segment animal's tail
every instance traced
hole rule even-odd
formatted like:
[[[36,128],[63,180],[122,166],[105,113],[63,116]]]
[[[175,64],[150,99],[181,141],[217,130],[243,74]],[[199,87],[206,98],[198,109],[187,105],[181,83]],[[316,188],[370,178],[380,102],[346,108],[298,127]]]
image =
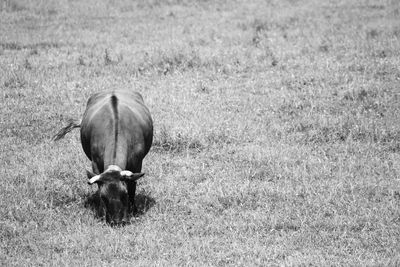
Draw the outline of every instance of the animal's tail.
[[[63,138],[66,134],[70,132],[75,128],[79,128],[81,126],[79,122],[75,120],[71,119],[70,118],[68,125],[62,128],[57,134],[53,136],[52,140],[55,141],[57,141]]]

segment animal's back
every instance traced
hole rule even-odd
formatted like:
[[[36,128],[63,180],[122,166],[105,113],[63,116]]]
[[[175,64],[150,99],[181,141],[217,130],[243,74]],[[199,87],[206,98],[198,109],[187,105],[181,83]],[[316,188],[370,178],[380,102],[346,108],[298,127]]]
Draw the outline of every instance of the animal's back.
[[[143,99],[139,93],[127,91],[112,91],[97,93],[91,96],[88,101],[81,125],[81,140],[83,149],[88,158],[96,162],[99,166],[99,171],[103,170],[105,166],[110,164],[125,165],[119,167],[128,169],[134,167],[136,159],[142,160],[149,150],[152,142],[153,129],[151,116],[148,109],[144,104]]]

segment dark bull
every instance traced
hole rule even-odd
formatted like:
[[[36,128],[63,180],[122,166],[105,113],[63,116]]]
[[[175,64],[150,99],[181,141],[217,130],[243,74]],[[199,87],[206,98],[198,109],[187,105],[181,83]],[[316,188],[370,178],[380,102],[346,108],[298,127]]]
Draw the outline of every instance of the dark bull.
[[[131,210],[136,211],[134,200],[137,180],[144,175],[141,171],[143,159],[151,147],[153,136],[153,126],[150,112],[144,104],[142,96],[138,92],[125,91],[98,92],[89,98],[81,123],[71,122],[54,137],[55,142],[60,139],[75,128],[81,127],[81,142],[84,152],[91,161],[93,173],[87,170],[89,184],[97,183],[100,200],[100,210],[104,212],[108,224],[128,222],[128,215]]]

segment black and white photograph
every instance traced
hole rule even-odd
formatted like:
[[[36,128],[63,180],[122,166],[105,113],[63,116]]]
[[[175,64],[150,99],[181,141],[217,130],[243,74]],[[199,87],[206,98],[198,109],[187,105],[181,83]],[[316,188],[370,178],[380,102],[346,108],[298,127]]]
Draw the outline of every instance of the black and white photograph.
[[[330,266],[400,266],[400,0],[0,0],[0,266]]]

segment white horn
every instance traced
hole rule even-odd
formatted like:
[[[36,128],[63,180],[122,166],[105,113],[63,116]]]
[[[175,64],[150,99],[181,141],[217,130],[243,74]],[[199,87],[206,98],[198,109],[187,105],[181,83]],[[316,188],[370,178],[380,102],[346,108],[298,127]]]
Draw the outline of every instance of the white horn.
[[[143,173],[132,173],[131,171],[125,170],[120,172],[122,179],[123,179],[134,182],[135,181],[136,181],[145,174]]]
[[[125,171],[121,171],[120,174],[122,176],[131,176],[134,174],[132,172],[128,170],[123,170]]]
[[[90,184],[90,185],[96,182],[100,179],[100,175],[97,175],[93,176],[93,177],[89,179],[88,184]]]

